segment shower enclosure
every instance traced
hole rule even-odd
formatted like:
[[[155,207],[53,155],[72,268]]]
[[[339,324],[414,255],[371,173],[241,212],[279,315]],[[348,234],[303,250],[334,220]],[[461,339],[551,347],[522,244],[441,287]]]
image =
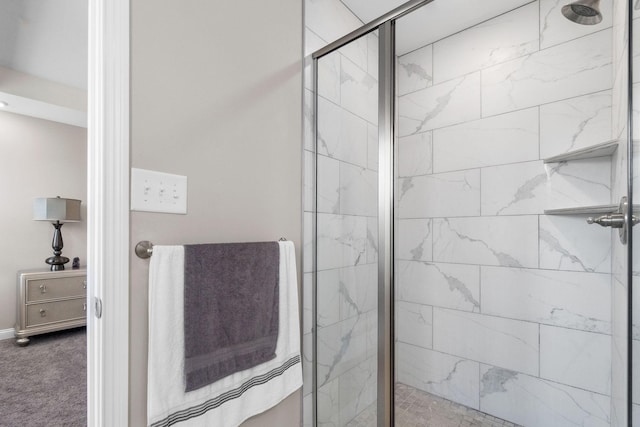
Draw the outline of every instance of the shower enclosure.
[[[632,95],[640,76],[640,66],[634,66],[640,45],[633,28],[640,15],[631,1],[601,1],[602,22],[584,26],[566,19],[560,9],[567,3],[554,0],[414,0],[403,5],[313,53],[312,106],[315,127],[305,163],[310,211],[305,217],[308,244],[305,250],[305,361],[305,426],[521,425],[526,426],[640,426],[640,396],[636,390],[640,331],[634,321],[633,281],[639,279],[638,257],[633,255],[634,185],[638,176],[632,132],[638,128]]]

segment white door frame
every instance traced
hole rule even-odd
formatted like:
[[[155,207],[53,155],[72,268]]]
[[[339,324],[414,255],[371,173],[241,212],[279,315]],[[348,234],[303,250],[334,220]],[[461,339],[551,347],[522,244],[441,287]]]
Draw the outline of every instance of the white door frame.
[[[88,241],[87,249],[88,303],[87,329],[88,333],[88,388],[88,412],[87,425],[91,427],[127,426],[129,421],[129,173],[129,0],[89,0],[88,145]],[[102,316],[98,319],[96,301],[101,301]]]

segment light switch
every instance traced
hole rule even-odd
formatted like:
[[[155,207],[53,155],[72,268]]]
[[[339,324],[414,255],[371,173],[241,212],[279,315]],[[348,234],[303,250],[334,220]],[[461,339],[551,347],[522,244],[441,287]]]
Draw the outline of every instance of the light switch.
[[[131,210],[138,211],[185,214],[187,213],[187,177],[183,176],[148,170],[133,168],[131,170]]]

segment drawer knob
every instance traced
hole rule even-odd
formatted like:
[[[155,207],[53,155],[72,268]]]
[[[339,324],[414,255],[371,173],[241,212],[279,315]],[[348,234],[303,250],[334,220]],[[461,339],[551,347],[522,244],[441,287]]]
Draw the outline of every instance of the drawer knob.
[[[87,312],[86,311],[87,306],[86,302],[83,304],[83,311]]]
[[[43,294],[47,292],[47,289],[46,284],[41,284],[39,287],[41,291],[42,295]]]
[[[87,287],[87,280],[83,280],[83,289],[86,289]]]
[[[46,311],[45,309],[41,309],[39,310],[41,317],[46,317]]]

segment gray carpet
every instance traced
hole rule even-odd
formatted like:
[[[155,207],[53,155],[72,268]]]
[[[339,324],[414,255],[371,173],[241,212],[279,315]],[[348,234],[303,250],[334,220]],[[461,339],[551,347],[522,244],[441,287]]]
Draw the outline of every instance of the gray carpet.
[[[86,426],[86,335],[85,328],[77,328],[65,331],[33,336],[29,345],[25,347],[17,347],[13,339],[0,341],[0,427],[29,427]]]

